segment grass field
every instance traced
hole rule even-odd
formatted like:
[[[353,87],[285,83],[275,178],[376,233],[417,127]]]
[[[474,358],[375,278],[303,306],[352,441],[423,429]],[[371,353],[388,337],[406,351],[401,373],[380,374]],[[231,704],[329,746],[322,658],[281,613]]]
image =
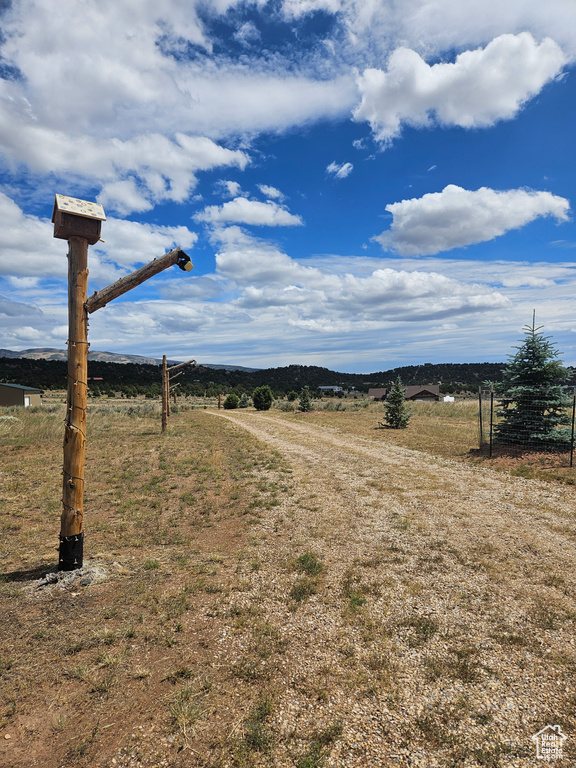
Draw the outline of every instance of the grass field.
[[[42,410],[10,409],[0,416],[0,528],[0,764],[12,768],[80,766],[271,766],[272,745],[281,737],[270,725],[282,676],[273,671],[285,664],[286,640],[281,630],[247,595],[265,564],[259,558],[253,529],[266,521],[268,534],[290,539],[290,521],[274,512],[291,493],[291,467],[279,454],[241,429],[198,409],[183,408],[170,417],[169,430],[162,436],[157,402],[96,401],[89,406],[85,512],[85,560],[101,569],[90,582],[38,587],[38,580],[57,564],[64,408],[56,401]],[[376,443],[382,441],[462,461],[480,461],[470,450],[478,446],[475,402],[416,404],[410,429],[399,431],[377,429],[383,406],[358,403],[348,410],[319,410],[304,416],[309,423]],[[289,586],[286,599],[294,611],[322,586],[322,564],[308,547],[281,561]],[[302,768],[321,768],[344,726],[337,718],[316,731],[291,735],[292,765]],[[343,576],[346,627],[367,600],[351,573],[348,583]],[[390,673],[387,653],[372,658],[369,674],[383,686]],[[230,636],[242,653],[231,658],[218,652]],[[343,664],[352,667],[355,649],[342,638]],[[350,676],[350,696],[366,688],[366,680]],[[416,643],[430,629],[422,622],[412,627]],[[298,423],[302,413],[275,413],[280,418]],[[313,697],[327,696],[328,684],[317,683]],[[495,767],[501,762],[489,754],[484,762],[470,763]],[[569,470],[554,470],[564,482]]]

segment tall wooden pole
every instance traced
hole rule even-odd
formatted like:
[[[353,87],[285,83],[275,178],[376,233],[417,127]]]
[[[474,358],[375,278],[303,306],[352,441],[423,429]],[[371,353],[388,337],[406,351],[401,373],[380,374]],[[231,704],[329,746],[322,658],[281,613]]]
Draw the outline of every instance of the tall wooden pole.
[[[59,556],[59,570],[72,570],[82,567],[84,534],[83,517],[84,473],[86,440],[88,328],[88,315],[153,276],[173,265],[178,265],[183,271],[190,271],[192,266],[189,256],[177,248],[87,298],[88,271],[87,267],[88,245],[95,245],[100,240],[101,224],[107,218],[101,205],[57,194],[53,208],[54,237],[68,241],[68,294],[69,316],[67,409],[65,422],[62,508]],[[169,397],[168,373],[166,369],[166,390]]]
[[[67,409],[65,423],[63,475],[63,488],[59,556],[59,570],[73,570],[83,566],[83,513],[84,477],[86,439],[88,328],[87,313],[84,306],[87,299],[88,270],[87,266],[88,242],[84,237],[73,236],[69,238],[68,263],[68,293],[69,315]]]

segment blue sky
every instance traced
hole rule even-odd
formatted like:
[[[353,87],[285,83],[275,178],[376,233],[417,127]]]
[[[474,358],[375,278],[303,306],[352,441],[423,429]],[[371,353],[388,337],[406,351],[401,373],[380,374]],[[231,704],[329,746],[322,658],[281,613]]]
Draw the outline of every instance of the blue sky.
[[[193,273],[170,269],[90,316],[90,344],[96,350],[262,367],[299,363],[363,373],[423,362],[504,361],[536,309],[537,321],[557,344],[565,364],[576,364],[576,235],[573,218],[575,193],[576,3],[527,0],[326,0],[166,0],[162,5],[145,0],[62,0],[0,0],[0,347],[16,350],[41,346],[64,348],[67,337],[66,243],[52,237],[51,215],[55,192],[102,203],[107,214],[100,243],[89,250],[89,292],[96,291],[178,244],[192,256]]]

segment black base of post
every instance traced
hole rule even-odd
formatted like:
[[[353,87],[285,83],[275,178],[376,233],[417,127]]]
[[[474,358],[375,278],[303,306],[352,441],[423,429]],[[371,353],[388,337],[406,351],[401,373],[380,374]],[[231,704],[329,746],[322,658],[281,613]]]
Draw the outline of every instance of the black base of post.
[[[59,560],[58,571],[71,571],[82,567],[83,563],[83,547],[84,533],[79,534],[66,537],[60,536]]]

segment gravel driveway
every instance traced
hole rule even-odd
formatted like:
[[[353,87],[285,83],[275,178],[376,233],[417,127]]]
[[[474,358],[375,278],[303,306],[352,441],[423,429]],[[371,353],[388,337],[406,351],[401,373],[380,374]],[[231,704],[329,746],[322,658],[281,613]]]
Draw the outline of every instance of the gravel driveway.
[[[236,411],[217,414],[277,449],[282,465],[262,472],[262,484],[270,490],[270,505],[262,510],[254,527],[252,588],[241,599],[260,607],[283,650],[267,661],[275,705],[268,724],[277,737],[271,754],[262,754],[254,765],[343,766],[538,766],[535,735],[547,726],[561,726],[563,757],[556,765],[576,766],[576,653],[574,627],[576,616],[576,493],[573,488],[522,479],[386,444],[384,431],[381,442],[353,437],[337,430],[308,424],[306,415]],[[313,557],[323,565],[319,573],[306,572],[305,564]],[[228,638],[225,652],[241,656],[243,650]]]

